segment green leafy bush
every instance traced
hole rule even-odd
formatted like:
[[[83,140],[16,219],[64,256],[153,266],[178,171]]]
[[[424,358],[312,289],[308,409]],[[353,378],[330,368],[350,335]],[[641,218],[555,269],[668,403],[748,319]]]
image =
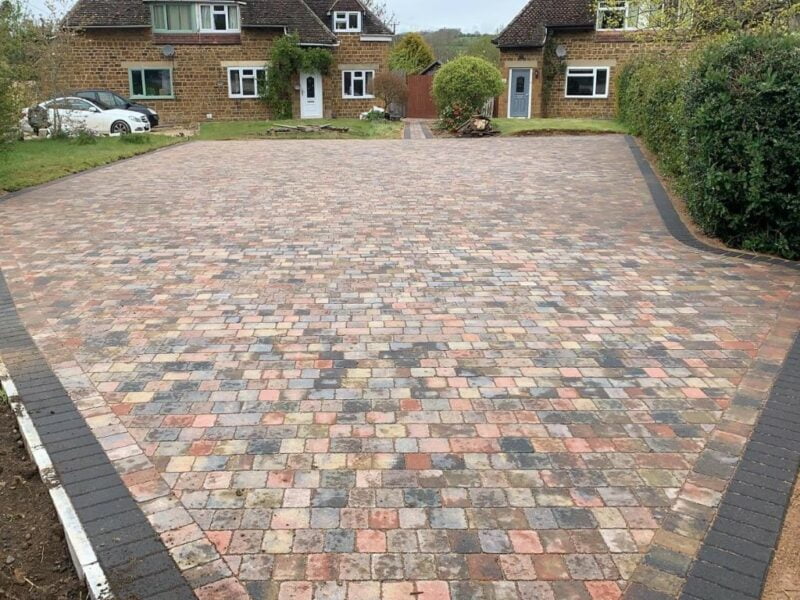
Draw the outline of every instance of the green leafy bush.
[[[471,56],[461,56],[445,64],[436,74],[433,84],[433,93],[440,115],[443,116],[446,110],[457,107],[471,113],[479,112],[488,100],[502,93],[504,85],[500,71],[493,65],[485,59]]]
[[[457,103],[453,105],[448,106],[440,110],[439,119],[437,126],[441,129],[448,131],[454,131],[460,126],[464,124],[474,114],[473,110],[467,108]]]
[[[788,258],[800,259],[800,102],[800,37],[743,35],[703,49],[687,80],[685,100],[687,148],[685,175],[688,211],[702,229],[729,245],[755,251],[775,253]]]
[[[703,46],[684,61],[669,57],[650,56],[631,63],[622,69],[618,81],[618,110],[620,119],[656,153],[665,171],[674,175],[692,218],[702,230],[732,247],[775,254],[792,259],[800,259],[800,144],[800,38],[791,35],[743,34],[718,39]]]
[[[684,87],[688,61],[649,54],[624,65],[617,79],[618,117],[634,135],[640,136],[648,147],[658,156],[662,169],[673,175],[679,175],[683,169],[685,158],[685,143]]]

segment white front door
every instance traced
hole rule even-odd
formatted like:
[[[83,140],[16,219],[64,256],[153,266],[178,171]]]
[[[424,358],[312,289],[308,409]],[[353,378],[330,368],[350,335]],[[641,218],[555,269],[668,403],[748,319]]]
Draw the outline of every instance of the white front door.
[[[300,100],[301,118],[305,119],[318,118],[323,118],[323,101],[322,78],[320,73],[305,73],[301,72],[299,76],[300,78]]]

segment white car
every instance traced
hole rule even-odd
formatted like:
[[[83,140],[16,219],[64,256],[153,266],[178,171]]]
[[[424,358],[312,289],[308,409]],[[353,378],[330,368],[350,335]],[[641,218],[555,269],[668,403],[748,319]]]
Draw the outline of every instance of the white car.
[[[115,108],[107,108],[83,98],[75,97],[62,97],[46,101],[37,106],[47,111],[47,129],[52,132],[53,128],[58,125],[63,132],[69,135],[74,135],[84,130],[98,135],[115,135],[131,133],[142,133],[151,131],[148,117],[140,113],[128,110]],[[24,132],[31,130],[33,125],[28,118],[29,109],[24,109],[21,126]]]

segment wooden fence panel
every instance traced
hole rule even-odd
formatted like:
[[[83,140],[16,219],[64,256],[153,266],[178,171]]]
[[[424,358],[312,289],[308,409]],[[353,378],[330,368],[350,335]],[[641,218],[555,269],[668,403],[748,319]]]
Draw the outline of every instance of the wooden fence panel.
[[[407,79],[408,90],[407,117],[412,118],[426,118],[431,119],[437,117],[437,110],[432,95],[433,75],[409,75]]]

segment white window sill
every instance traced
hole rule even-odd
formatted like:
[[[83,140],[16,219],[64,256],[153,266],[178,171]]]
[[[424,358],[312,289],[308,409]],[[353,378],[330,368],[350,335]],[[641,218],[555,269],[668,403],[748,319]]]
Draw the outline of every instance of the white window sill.
[[[371,99],[375,99],[375,95],[367,95],[363,96],[344,96],[341,98],[348,100],[356,100]]]

